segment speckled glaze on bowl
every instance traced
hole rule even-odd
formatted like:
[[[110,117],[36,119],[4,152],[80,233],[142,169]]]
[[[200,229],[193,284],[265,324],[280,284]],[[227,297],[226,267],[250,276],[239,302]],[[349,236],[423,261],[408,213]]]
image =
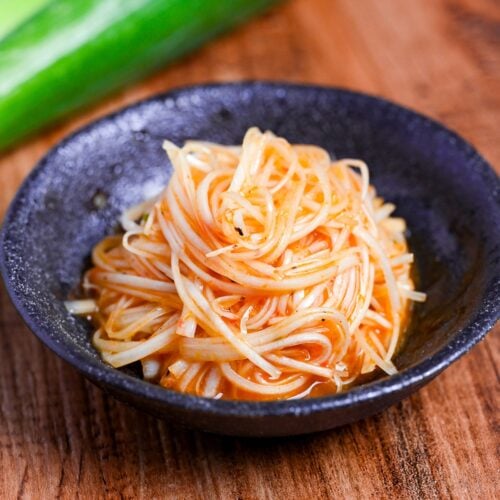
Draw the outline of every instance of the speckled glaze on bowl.
[[[188,426],[222,434],[254,436],[279,436],[307,433],[336,427],[376,413],[420,388],[481,340],[499,318],[500,264],[500,224],[499,179],[477,152],[460,137],[433,121],[382,99],[334,88],[255,82],[198,86],[178,90],[139,103],[85,127],[56,146],[29,175],[11,205],[4,222],[0,242],[0,266],[10,297],[32,331],[51,349],[103,389],[138,408]],[[203,139],[229,144],[240,143],[246,129],[255,125],[275,132],[293,142],[317,144],[339,157],[362,157],[370,166],[373,181],[381,195],[398,205],[398,213],[408,221],[411,245],[416,255],[421,289],[428,293],[428,301],[416,308],[407,343],[395,361],[400,373],[382,378],[339,395],[309,400],[257,403],[211,400],[181,394],[147,383],[128,371],[116,370],[103,363],[89,341],[90,324],[67,313],[62,302],[79,281],[93,244],[115,229],[120,211],[154,193],[168,181],[171,167],[161,147],[163,137],[180,144],[186,139]]]

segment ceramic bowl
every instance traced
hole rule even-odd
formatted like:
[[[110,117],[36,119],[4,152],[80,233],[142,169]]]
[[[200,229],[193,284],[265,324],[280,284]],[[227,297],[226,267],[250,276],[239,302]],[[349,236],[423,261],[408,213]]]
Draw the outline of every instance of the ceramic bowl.
[[[279,436],[306,433],[337,427],[383,410],[423,386],[480,341],[499,318],[500,262],[500,233],[499,179],[485,161],[466,141],[436,122],[386,100],[340,89],[272,83],[252,82],[246,83],[196,86],[173,91],[133,105],[82,128],[52,149],[27,178],[8,210],[3,226],[0,243],[0,266],[9,295],[29,327],[42,342],[105,391],[140,409],[187,426],[223,434],[251,436]],[[250,125],[268,129],[294,143],[318,144],[338,157],[359,157],[369,164],[374,185],[382,196],[398,206],[397,213],[408,222],[410,244],[416,256],[420,290],[428,293],[428,300],[415,308],[406,344],[394,362],[400,371],[392,377],[385,376],[341,394],[314,399],[259,403],[204,399],[168,390],[141,380],[133,370],[117,370],[103,363],[89,340],[92,328],[86,320],[70,315],[62,303],[77,285],[94,244],[116,229],[119,212],[158,191],[167,182],[172,169],[161,147],[164,137],[180,144],[187,139],[200,139],[238,145]]]

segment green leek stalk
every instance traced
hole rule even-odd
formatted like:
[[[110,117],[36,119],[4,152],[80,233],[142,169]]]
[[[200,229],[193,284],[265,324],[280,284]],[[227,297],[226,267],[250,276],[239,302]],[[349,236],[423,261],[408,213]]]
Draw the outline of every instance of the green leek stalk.
[[[272,4],[276,0],[54,0],[0,41],[0,149],[4,149],[40,128],[123,85],[139,78],[190,51],[214,36]]]
[[[49,0],[0,0],[0,40],[8,33],[24,21],[36,13],[41,7],[49,2]]]

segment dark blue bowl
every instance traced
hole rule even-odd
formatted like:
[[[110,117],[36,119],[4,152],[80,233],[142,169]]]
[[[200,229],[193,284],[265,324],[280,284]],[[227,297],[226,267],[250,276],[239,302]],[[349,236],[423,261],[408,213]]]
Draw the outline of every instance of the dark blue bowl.
[[[476,151],[461,138],[432,120],[384,100],[343,90],[306,86],[257,82],[190,87],[149,99],[96,122],[75,133],[52,150],[29,175],[11,205],[1,233],[0,264],[8,292],[27,325],[53,351],[83,373],[86,377],[118,398],[150,413],[207,431],[233,435],[276,436],[306,433],[336,427],[382,410],[420,388],[481,340],[499,318],[500,262],[500,225],[499,178]],[[116,370],[103,363],[89,341],[90,324],[67,313],[62,302],[79,281],[93,244],[115,229],[120,211],[146,197],[169,179],[170,166],[161,147],[163,137],[181,143],[191,137],[230,144],[240,143],[246,129],[255,125],[286,137],[291,142],[318,144],[339,157],[358,157],[369,163],[373,182],[382,196],[398,205],[398,212],[409,222],[410,242],[417,259],[420,289],[428,293],[427,303],[416,307],[406,345],[395,361],[400,373],[390,377],[385,376],[343,394],[316,399],[261,403],[212,400],[177,393],[148,383],[128,371]]]

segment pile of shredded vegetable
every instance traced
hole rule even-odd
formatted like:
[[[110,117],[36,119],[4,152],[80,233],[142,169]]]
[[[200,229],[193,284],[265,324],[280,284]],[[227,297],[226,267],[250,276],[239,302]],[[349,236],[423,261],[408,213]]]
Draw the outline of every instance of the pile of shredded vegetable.
[[[68,309],[76,314],[92,315],[97,329],[92,341],[106,362],[118,368],[140,360],[145,378],[171,389],[211,398],[259,400],[290,399],[341,391],[378,367],[389,375],[397,372],[393,362],[409,313],[409,301],[425,301],[425,294],[415,291],[411,276],[412,257],[404,237],[405,221],[390,216],[395,207],[379,198],[369,182],[369,170],[363,161],[348,159],[333,161],[324,149],[309,145],[291,145],[284,139],[252,127],[246,134],[241,148],[189,140],[181,149],[169,141],[163,144],[173,166],[172,178],[162,194],[126,211],[120,219],[126,234],[107,237],[94,248],[92,255],[93,266],[82,280],[88,299],[67,302]]]

